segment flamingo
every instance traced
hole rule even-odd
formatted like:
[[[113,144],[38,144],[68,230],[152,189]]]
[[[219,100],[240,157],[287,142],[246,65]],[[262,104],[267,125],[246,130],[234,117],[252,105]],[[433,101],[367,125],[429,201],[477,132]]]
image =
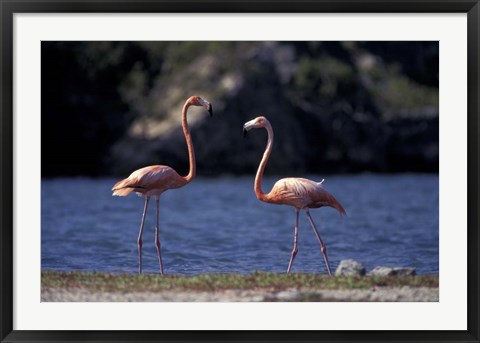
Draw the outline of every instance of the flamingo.
[[[293,261],[298,251],[297,241],[298,239],[298,223],[300,210],[304,210],[308,218],[319,243],[329,275],[332,276],[331,270],[325,245],[320,236],[308,208],[319,208],[325,206],[334,207],[342,216],[346,214],[345,210],[335,197],[324,189],[322,185],[323,181],[317,182],[303,178],[284,178],[277,181],[270,192],[266,194],[262,191],[262,186],[261,186],[264,170],[270,155],[273,143],[273,130],[269,121],[265,117],[260,116],[244,124],[243,128],[245,136],[250,129],[265,128],[268,134],[268,143],[255,178],[254,189],[257,198],[261,201],[273,204],[294,206],[296,216],[294,234],[294,243],[293,248],[288,266],[287,273],[290,273]]]
[[[161,274],[164,275],[159,236],[159,199],[161,194],[170,189],[174,189],[182,187],[189,183],[194,177],[196,173],[196,166],[194,149],[187,122],[187,111],[190,106],[202,106],[209,112],[211,117],[213,114],[211,104],[207,101],[198,96],[191,96],[184,104],[182,112],[182,126],[188,149],[189,161],[189,173],[185,176],[180,176],[175,170],[168,166],[162,165],[158,165],[148,166],[137,170],[131,173],[129,177],[116,183],[112,189],[114,196],[126,196],[135,191],[140,196],[145,196],[145,202],[137,242],[138,247],[139,273],[142,273],[142,236],[146,212],[151,195],[155,197],[156,207],[155,245],[156,245]]]

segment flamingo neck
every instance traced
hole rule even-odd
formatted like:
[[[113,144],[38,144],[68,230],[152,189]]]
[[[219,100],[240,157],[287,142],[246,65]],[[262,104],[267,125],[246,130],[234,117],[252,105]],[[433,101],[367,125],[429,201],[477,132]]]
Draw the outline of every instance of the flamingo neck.
[[[193,145],[187,121],[187,113],[188,109],[191,105],[189,101],[187,101],[184,106],[182,112],[182,127],[186,141],[188,150],[189,160],[189,172],[184,178],[187,184],[191,181],[196,174],[196,167],[195,154]]]
[[[255,193],[257,198],[262,201],[267,201],[267,195],[263,192],[261,184],[265,168],[271,153],[273,142],[273,130],[270,124],[268,122],[265,127],[267,131],[268,135],[268,141],[267,146],[260,164],[256,174],[254,188]]]

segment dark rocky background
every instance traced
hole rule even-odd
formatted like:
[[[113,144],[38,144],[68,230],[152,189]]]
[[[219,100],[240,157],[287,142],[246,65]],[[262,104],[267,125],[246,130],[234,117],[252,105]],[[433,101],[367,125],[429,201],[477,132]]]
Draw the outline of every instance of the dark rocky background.
[[[135,169],[146,165],[165,164],[172,166],[181,174],[188,171],[188,155],[180,124],[181,108],[189,95],[199,95],[212,102],[215,114],[213,118],[199,108],[191,109],[188,117],[196,152],[198,174],[209,175],[254,173],[265,148],[266,132],[254,131],[243,140],[242,124],[260,114],[269,117],[275,132],[274,149],[265,173],[276,174],[379,172],[438,172],[439,147],[438,78],[439,57],[438,42],[417,42],[42,42],[42,133],[42,177],[65,176],[126,176]]]

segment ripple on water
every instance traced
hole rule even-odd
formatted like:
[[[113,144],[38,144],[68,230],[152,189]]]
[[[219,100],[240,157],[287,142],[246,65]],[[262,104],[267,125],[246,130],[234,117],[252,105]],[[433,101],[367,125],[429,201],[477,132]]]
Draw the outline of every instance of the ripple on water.
[[[293,244],[294,210],[287,206],[277,206],[259,202],[254,196],[252,177],[208,179],[199,177],[186,187],[165,193],[160,202],[160,235],[165,271],[174,274],[195,274],[208,272],[233,273],[248,273],[256,270],[285,272]],[[438,273],[438,175],[378,175],[329,176],[324,186],[338,198],[347,210],[347,216],[341,219],[333,209],[325,208],[311,211],[321,236],[327,245],[330,261],[334,269],[342,259],[351,258],[361,261],[369,270],[378,265],[416,267],[418,273]],[[137,273],[137,237],[144,201],[136,196],[112,197],[110,189],[115,179],[67,179],[42,179],[42,250],[42,269],[123,272]],[[299,224],[299,251],[292,270],[298,272],[326,272],[318,243],[307,219],[302,212]],[[158,273],[158,260],[154,243],[155,203],[151,202],[146,219],[143,238],[144,248],[144,272]],[[265,190],[274,183],[275,178],[267,178],[264,183]]]

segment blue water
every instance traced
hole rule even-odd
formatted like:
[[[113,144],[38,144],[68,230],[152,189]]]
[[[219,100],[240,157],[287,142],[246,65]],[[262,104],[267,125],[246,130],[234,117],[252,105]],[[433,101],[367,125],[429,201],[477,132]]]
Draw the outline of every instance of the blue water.
[[[261,203],[256,199],[253,190],[253,177],[224,177],[212,179],[198,177],[186,187],[164,193],[160,200],[160,236],[165,273],[171,274],[228,273],[249,273],[255,271],[286,272],[292,248],[295,217],[293,207]],[[336,196],[346,209],[348,215],[342,219],[333,208],[323,208],[310,210],[326,246],[333,271],[342,259],[354,259],[363,263],[368,271],[377,266],[414,266],[419,274],[438,273],[439,201],[438,175],[411,174],[389,175],[364,174],[344,176],[327,176],[324,184],[325,188]],[[41,238],[42,270],[121,272],[136,273],[138,268],[137,251],[137,238],[144,200],[133,194],[127,197],[112,197],[110,189],[117,179],[62,178],[42,180],[42,226]],[[300,214],[298,250],[291,272],[326,273],[324,261],[316,238],[304,213]],[[155,214],[155,201],[150,201],[143,236],[143,268],[145,273],[158,273],[159,268],[154,240]],[[269,190],[277,178],[265,178],[263,189]],[[308,176],[315,180],[322,180],[320,176]]]

